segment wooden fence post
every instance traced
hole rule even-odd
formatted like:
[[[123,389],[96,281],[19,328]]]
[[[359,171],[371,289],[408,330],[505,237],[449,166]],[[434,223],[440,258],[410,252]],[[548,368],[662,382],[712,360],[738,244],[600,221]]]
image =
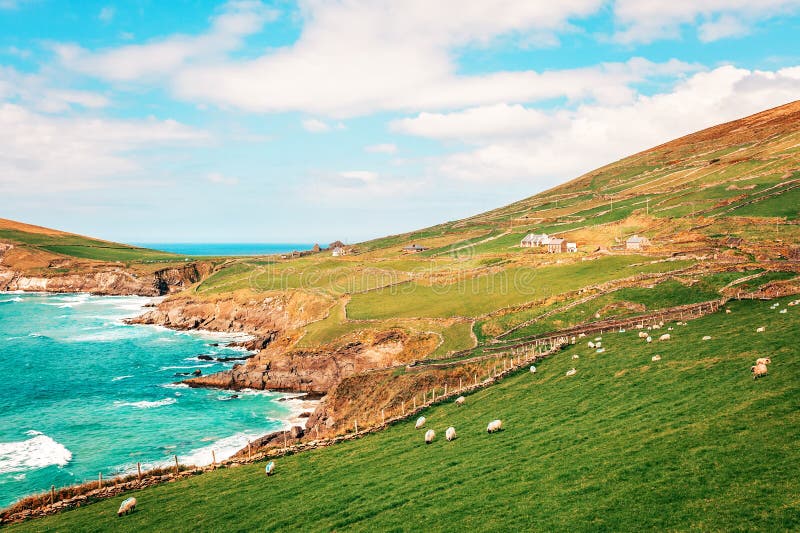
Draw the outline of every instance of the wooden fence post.
[[[216,465],[216,460],[215,453],[214,449],[211,450],[212,458],[212,467],[215,467]]]
[[[402,414],[405,415],[405,401],[402,401]]]
[[[381,410],[382,420],[382,424],[385,424],[385,413],[384,409]]]
[[[462,389],[462,378],[459,378],[459,391],[463,390]]]
[[[102,472],[99,473],[98,482],[98,489],[102,488],[102,484],[103,480],[102,476]]]
[[[50,501],[51,505],[54,503],[55,499],[55,486],[53,485],[51,485],[51,489],[50,494],[51,498]]]
[[[252,448],[251,446],[251,442],[248,438],[248,461],[252,460],[251,459]]]
[[[137,471],[138,479],[141,480],[142,476],[141,467],[141,463],[139,462],[137,462]]]
[[[354,419],[354,425],[355,433],[358,433],[358,423],[357,419],[358,418]]]
[[[175,474],[178,475],[179,471],[179,466],[178,459],[177,455],[174,456],[175,462]]]

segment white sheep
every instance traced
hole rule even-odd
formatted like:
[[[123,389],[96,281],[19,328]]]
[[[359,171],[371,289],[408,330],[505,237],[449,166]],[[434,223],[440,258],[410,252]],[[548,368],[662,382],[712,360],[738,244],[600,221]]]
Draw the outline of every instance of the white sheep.
[[[435,431],[432,429],[428,429],[430,430],[427,430],[424,437],[425,439],[425,443],[427,444],[431,444],[435,437]]]
[[[446,433],[446,439],[447,441],[451,441],[455,439],[456,437],[456,432],[455,428],[451,426],[447,428]]]
[[[265,472],[267,476],[270,476],[274,474],[275,470],[275,465],[274,461],[270,461],[266,466],[265,468]]]
[[[707,341],[712,339],[712,337],[707,335],[705,336],[703,336],[702,339],[703,341]]]
[[[671,339],[671,335],[669,334],[664,334],[659,337],[659,341],[667,341]]]
[[[575,360],[579,359],[579,355],[577,354],[573,354],[572,357],[573,360]]]
[[[758,358],[755,363],[757,365],[758,365],[762,364],[767,365],[771,364],[771,358],[767,357],[765,358]]]
[[[648,335],[646,339],[647,344],[652,342],[652,337]]]
[[[124,514],[126,515],[130,513],[135,511],[137,501],[135,497],[130,497],[123,500],[118,510],[118,517],[120,517]]]
[[[763,325],[762,327],[758,327],[756,330],[756,332],[760,333],[765,332],[765,328]]]
[[[596,348],[600,348],[602,347],[602,343],[601,342],[597,342],[595,345]]]
[[[596,350],[596,353],[603,353],[605,352],[605,348],[600,348]]]
[[[502,428],[502,421],[498,419],[490,422],[487,427],[487,433],[493,433],[501,430]]]
[[[645,331],[641,331],[638,333],[638,337],[643,339],[648,337],[649,336],[648,333],[644,332]]]
[[[727,309],[725,310],[726,314],[730,314],[733,312],[729,309]]]
[[[415,429],[417,429],[421,428],[425,425],[426,421],[426,419],[424,416],[420,416],[417,420],[415,425]]]
[[[658,329],[662,328],[661,327],[661,325],[656,324],[655,323],[652,327],[653,330]]]
[[[653,356],[652,356],[651,360],[654,362],[660,361],[661,360],[661,356],[657,354]]]
[[[624,328],[620,328],[619,331],[619,333],[625,333],[626,331],[626,329]]]
[[[674,328],[673,327],[669,327],[668,330],[669,331],[673,331]]]
[[[759,364],[751,367],[751,371],[753,374],[753,379],[760,377],[766,376],[768,373],[768,369],[766,364]]]
[[[596,337],[594,340],[595,342],[602,341],[602,337]]]
[[[537,371],[536,367],[533,365],[531,365],[530,369],[530,373],[535,374]]]
[[[580,333],[578,336],[578,338],[585,338],[586,336],[586,334],[584,333]]]
[[[572,376],[576,374],[577,371],[574,367],[566,372],[566,376]]]
[[[465,397],[461,396],[459,396],[454,402],[455,404],[459,406],[463,405],[465,401]]]
[[[787,309],[785,308],[779,311],[780,314],[783,314],[787,313]]]
[[[593,342],[589,341],[587,344],[589,348],[593,349],[595,348],[595,344]]]

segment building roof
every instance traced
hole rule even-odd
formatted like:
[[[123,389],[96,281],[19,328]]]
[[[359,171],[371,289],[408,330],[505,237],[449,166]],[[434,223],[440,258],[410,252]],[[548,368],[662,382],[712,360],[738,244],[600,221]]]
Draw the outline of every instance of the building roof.
[[[428,248],[426,247],[415,244],[412,244],[412,245],[404,247],[403,250],[408,251],[421,251],[428,250]]]
[[[524,242],[540,242],[548,238],[548,234],[537,234],[531,233],[527,235],[521,240]]]
[[[559,245],[563,243],[565,239],[559,238],[558,238],[552,237],[554,238],[549,238],[543,241],[542,244],[547,245]]]
[[[626,240],[627,243],[645,243],[649,240],[645,237],[641,237],[637,235],[633,235]]]

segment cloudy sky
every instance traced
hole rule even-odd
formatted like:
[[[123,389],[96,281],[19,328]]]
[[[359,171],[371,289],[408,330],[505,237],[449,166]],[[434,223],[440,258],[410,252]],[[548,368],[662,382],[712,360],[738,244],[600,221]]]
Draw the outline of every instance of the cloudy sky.
[[[126,242],[301,242],[356,241],[471,215],[533,194],[606,163],[689,132],[800,98],[800,0],[395,0],[234,1],[230,2],[134,0],[123,2],[0,0],[0,216]]]

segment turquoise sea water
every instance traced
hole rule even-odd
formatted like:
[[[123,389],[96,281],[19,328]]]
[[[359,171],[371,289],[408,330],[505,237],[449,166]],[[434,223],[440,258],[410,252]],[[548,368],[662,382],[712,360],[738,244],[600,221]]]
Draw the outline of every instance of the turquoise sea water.
[[[198,256],[241,256],[282,254],[297,251],[311,250],[314,244],[300,243],[135,243],[135,245],[181,255]]]
[[[173,383],[183,378],[174,375],[199,369],[205,374],[231,367],[233,363],[197,360],[197,355],[241,356],[243,351],[222,345],[233,338],[214,334],[177,332],[158,327],[125,325],[120,319],[140,314],[148,299],[136,297],[99,297],[82,294],[0,293],[0,508],[26,495],[91,479],[136,471],[137,460],[146,468],[171,462],[174,454],[185,464],[210,464],[212,448],[218,460],[234,453],[251,439],[284,426],[300,409],[299,400],[278,401],[287,395],[258,391],[241,391],[235,400],[228,391],[189,388]]]

